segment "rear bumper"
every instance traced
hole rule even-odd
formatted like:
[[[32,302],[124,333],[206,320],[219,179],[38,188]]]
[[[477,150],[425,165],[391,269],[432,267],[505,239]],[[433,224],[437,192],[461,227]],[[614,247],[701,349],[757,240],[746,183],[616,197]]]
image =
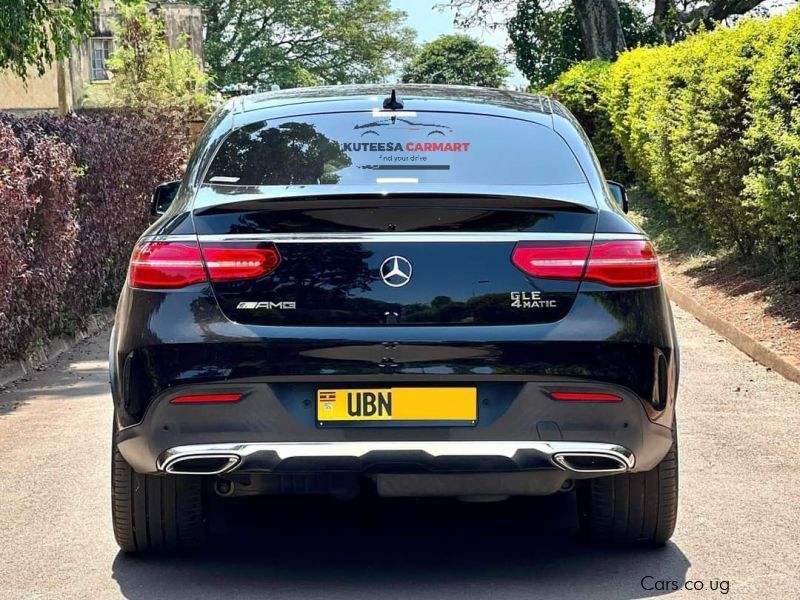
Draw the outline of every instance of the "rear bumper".
[[[619,445],[591,442],[567,442],[439,441],[419,442],[373,441],[369,442],[266,443],[200,444],[170,448],[159,456],[156,465],[159,472],[175,474],[194,474],[213,475],[240,472],[320,471],[327,470],[362,472],[384,469],[390,465],[420,465],[429,470],[462,472],[474,470],[478,463],[484,471],[499,472],[558,469],[581,475],[585,474],[602,475],[631,471],[636,463],[632,451]]]
[[[584,469],[561,455],[596,455],[600,462],[587,471],[596,476],[613,472],[650,470],[662,459],[672,443],[671,428],[650,420],[640,398],[627,389],[598,382],[554,378],[522,383],[470,382],[477,388],[479,401],[478,420],[474,426],[351,427],[319,426],[315,412],[314,391],[321,383],[231,383],[200,386],[181,386],[160,396],[151,406],[141,423],[118,431],[117,445],[128,463],[141,473],[263,473],[340,471],[366,473],[480,473],[555,470],[576,473]],[[552,390],[601,390],[621,396],[621,403],[559,402],[548,393]],[[235,392],[245,395],[239,402],[214,405],[173,404],[169,401],[176,396],[191,393]]]
[[[163,394],[180,386],[211,385],[221,382],[302,382],[326,384],[368,381],[395,384],[410,381],[425,385],[435,382],[524,382],[563,377],[603,383],[631,390],[642,402],[651,420],[670,427],[678,379],[677,348],[669,305],[662,287],[625,291],[580,291],[568,316],[557,322],[537,325],[485,326],[278,327],[248,326],[228,320],[220,311],[209,287],[194,286],[177,292],[159,293],[125,288],[118,307],[110,354],[111,385],[120,428],[139,424]]]
[[[487,473],[541,471],[564,476],[572,472],[553,459],[552,443],[602,444],[623,449],[635,457],[628,471],[650,471],[666,454],[672,443],[672,423],[678,376],[677,349],[668,302],[661,287],[630,291],[580,291],[567,318],[550,324],[514,326],[386,327],[257,327],[231,322],[222,315],[209,288],[195,287],[167,294],[126,289],[121,298],[111,345],[111,380],[118,425],[117,444],[126,461],[139,473],[163,473],[168,458],[189,451],[229,453],[232,472],[311,472],[343,470],[364,473]],[[315,412],[316,389],[385,386],[476,386],[479,395],[478,419],[473,427],[320,427]],[[622,403],[574,403],[553,401],[549,390],[609,392],[623,397]],[[201,406],[171,404],[169,399],[185,393],[243,393],[241,402]],[[324,448],[323,455],[292,456],[289,450]],[[441,453],[439,443],[472,443],[469,451],[451,453],[469,446],[456,445]],[[383,443],[410,445],[384,448]]]

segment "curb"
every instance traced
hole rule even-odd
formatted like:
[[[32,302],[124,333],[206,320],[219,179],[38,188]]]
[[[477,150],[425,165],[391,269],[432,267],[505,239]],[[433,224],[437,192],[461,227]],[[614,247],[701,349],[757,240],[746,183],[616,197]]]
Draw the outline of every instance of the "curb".
[[[674,303],[691,314],[699,321],[724,337],[736,347],[759,363],[771,369],[791,381],[800,383],[800,362],[772,350],[765,345],[753,338],[729,322],[717,316],[686,294],[665,281],[663,282],[669,297]]]
[[[52,361],[66,351],[76,346],[79,342],[92,336],[112,323],[114,319],[114,310],[109,308],[90,315],[83,329],[71,336],[55,338],[47,341],[45,346],[35,350],[25,359],[11,362],[0,366],[0,388],[8,386],[20,380],[30,376],[44,365]]]

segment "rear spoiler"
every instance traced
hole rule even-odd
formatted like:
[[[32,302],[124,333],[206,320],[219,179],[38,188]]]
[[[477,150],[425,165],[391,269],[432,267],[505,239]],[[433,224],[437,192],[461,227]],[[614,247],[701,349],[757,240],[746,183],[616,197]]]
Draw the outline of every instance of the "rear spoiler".
[[[415,186],[411,191],[408,186],[392,190],[376,190],[370,186],[339,186],[333,185],[284,187],[262,186],[203,185],[195,197],[194,210],[197,215],[234,210],[263,209],[265,203],[269,203],[270,209],[298,209],[301,202],[303,209],[328,208],[334,201],[338,207],[345,208],[390,206],[427,207],[431,205],[431,199],[435,197],[439,206],[453,204],[465,208],[487,208],[487,200],[492,200],[491,207],[522,210],[537,208],[595,213],[598,209],[587,183],[552,186],[466,186],[461,191],[455,186]]]

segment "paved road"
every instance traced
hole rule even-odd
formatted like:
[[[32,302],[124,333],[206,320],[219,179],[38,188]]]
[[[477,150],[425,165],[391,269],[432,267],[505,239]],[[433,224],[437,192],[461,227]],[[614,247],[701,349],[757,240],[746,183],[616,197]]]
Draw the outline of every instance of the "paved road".
[[[413,598],[641,598],[668,594],[657,581],[703,581],[704,591],[679,591],[669,597],[704,598],[724,595],[709,589],[713,582],[730,590],[727,597],[800,598],[800,445],[798,441],[800,388],[758,365],[680,310],[676,315],[683,348],[684,371],[679,411],[682,485],[679,524],[673,542],[663,549],[646,551],[598,550],[577,542],[573,498],[563,497],[484,505],[414,501],[368,503],[236,501],[238,506],[218,528],[216,550],[189,557],[138,559],[118,554],[111,532],[108,488],[111,405],[106,388],[106,335],[87,341],[32,380],[0,395],[0,599],[131,598]]]

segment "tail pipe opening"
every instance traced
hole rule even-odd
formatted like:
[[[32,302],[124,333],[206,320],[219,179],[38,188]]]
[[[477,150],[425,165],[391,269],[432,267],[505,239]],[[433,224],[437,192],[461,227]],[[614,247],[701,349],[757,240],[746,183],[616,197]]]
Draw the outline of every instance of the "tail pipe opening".
[[[628,458],[624,456],[615,453],[595,452],[562,452],[554,455],[553,460],[557,465],[569,471],[580,473],[620,473],[625,472],[632,467]]]
[[[166,473],[180,475],[216,475],[231,471],[239,464],[241,460],[240,456],[233,454],[218,454],[206,455],[199,454],[195,455],[188,455],[178,456],[172,460],[163,465],[163,469]]]

